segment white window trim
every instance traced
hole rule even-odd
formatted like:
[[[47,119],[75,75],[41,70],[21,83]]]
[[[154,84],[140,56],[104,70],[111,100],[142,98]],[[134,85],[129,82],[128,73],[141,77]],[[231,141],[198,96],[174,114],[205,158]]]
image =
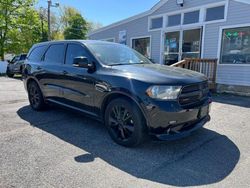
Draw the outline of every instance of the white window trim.
[[[115,42],[115,38],[113,37],[109,38],[101,39],[98,40],[110,42],[107,40],[113,40],[113,42]]]
[[[225,3],[220,3],[222,2],[215,4],[217,5],[212,5],[205,7],[204,13],[204,17],[203,21],[207,24],[211,24],[215,23],[224,22],[227,20],[228,10],[228,1]],[[206,21],[207,11],[207,9],[211,8],[215,8],[220,6],[225,6],[224,15],[224,19],[220,19],[216,20]]]
[[[199,29],[203,29],[201,37],[202,42],[200,46],[201,48],[201,52],[200,50],[201,56],[202,59],[204,56],[204,52],[205,40],[205,35],[206,25],[204,24],[198,24],[200,25],[194,24],[189,24],[187,25],[180,26],[173,28],[166,28],[161,31],[161,35],[160,52],[160,64],[163,64],[164,47],[165,43],[164,39],[165,35],[165,33],[172,32],[181,32],[180,35],[180,41],[182,41],[183,36],[182,32],[186,30]],[[180,47],[181,49],[181,44]]]
[[[200,21],[201,12],[201,9],[199,9],[195,10],[186,12],[183,12],[182,25],[187,25],[196,24],[200,23],[201,19]],[[188,24],[184,24],[185,13],[188,13],[197,12],[195,11],[199,11],[199,17],[198,22]]]
[[[203,5],[185,9],[182,10],[174,11],[168,13],[151,16],[148,17],[148,32],[165,30],[167,28],[174,28],[188,26],[193,26],[198,25],[196,26],[207,24],[211,24],[215,23],[226,22],[227,20],[228,14],[228,10],[229,0],[224,0],[224,1],[213,3]],[[206,17],[206,10],[209,8],[217,7],[219,6],[223,6],[223,5],[225,6],[224,19],[209,21],[205,21]],[[199,22],[190,24],[187,24],[183,25],[184,19],[184,14],[190,12],[197,11],[199,10],[200,12],[200,17]],[[181,14],[181,25],[175,26],[167,26],[168,15],[169,16],[178,15],[176,14]],[[151,29],[150,30],[151,24],[151,19],[154,18],[162,17],[163,15],[163,28]]]
[[[184,30],[189,29],[194,29],[199,27],[203,27],[201,51],[201,58],[204,58],[205,37],[206,29],[206,25],[215,23],[226,22],[228,17],[229,0],[225,0],[225,1],[207,4],[200,6],[189,8],[188,9],[175,11],[164,14],[155,15],[147,18],[150,20],[151,17],[163,16],[163,20],[165,20],[163,24],[164,27],[160,29],[157,29],[157,31],[161,31],[160,56],[160,64],[163,64],[164,43],[164,36],[166,32],[171,32]],[[224,5],[225,7],[225,12],[224,19],[222,20],[218,20],[207,22],[205,21],[206,11],[207,8],[221,6]],[[190,12],[200,10],[200,19],[198,23],[190,24],[183,25],[184,15],[184,13]],[[181,25],[175,26],[167,27],[167,23],[166,21],[168,16],[176,15],[177,14],[181,14],[182,18],[181,19]],[[148,26],[148,32],[151,32],[155,30],[150,30]]]
[[[218,63],[217,62],[218,66],[242,66],[242,67],[246,66],[250,66],[250,64],[221,64],[220,62],[220,58],[222,43],[222,34],[224,33],[222,33],[224,29],[231,29],[245,27],[250,27],[250,23],[246,24],[241,24],[233,25],[221,26],[219,30],[219,34],[218,47],[217,55]]]
[[[148,31],[155,31],[162,30],[165,26],[165,22],[164,24],[165,20],[165,14],[158,14],[160,15],[150,16],[148,18]],[[163,20],[163,23],[161,28],[159,28],[151,29],[152,21],[152,19],[161,18],[162,16]]]
[[[133,40],[138,39],[149,38],[150,40],[150,46],[149,44],[150,48],[150,55],[149,53],[150,57],[148,58],[152,58],[152,40],[151,42],[152,36],[151,35],[147,35],[145,36],[139,36],[130,38],[130,47],[133,48]]]
[[[183,19],[182,14],[174,14],[172,15],[166,15],[164,16],[166,21],[165,20],[165,24],[166,24],[164,28],[169,27],[177,27],[181,25],[182,25],[182,21]],[[168,20],[169,16],[176,16],[177,15],[181,15],[181,21],[180,25],[170,26],[168,26],[169,18]]]

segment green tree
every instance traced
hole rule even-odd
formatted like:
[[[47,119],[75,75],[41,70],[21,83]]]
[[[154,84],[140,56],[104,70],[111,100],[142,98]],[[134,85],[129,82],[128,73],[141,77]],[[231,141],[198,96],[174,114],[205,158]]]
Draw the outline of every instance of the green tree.
[[[64,38],[67,39],[86,39],[88,31],[88,24],[86,20],[80,15],[82,14],[77,13],[77,14],[70,17],[68,21],[68,27],[65,28],[64,33]]]
[[[89,21],[88,24],[88,31],[90,32],[98,29],[104,26],[103,25],[103,24],[99,22],[95,22]]]
[[[33,0],[0,0],[0,56],[3,61],[5,52],[14,53],[27,52],[30,47],[35,43],[41,41],[41,24],[39,12],[34,9],[33,4],[36,2]]]

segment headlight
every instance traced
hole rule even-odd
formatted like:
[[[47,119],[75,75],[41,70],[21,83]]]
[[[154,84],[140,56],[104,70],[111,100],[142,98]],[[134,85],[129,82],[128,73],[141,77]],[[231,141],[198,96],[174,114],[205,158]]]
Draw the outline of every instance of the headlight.
[[[146,92],[148,96],[155,99],[168,100],[172,100],[177,99],[178,96],[181,89],[181,86],[150,86],[152,87],[148,88]]]

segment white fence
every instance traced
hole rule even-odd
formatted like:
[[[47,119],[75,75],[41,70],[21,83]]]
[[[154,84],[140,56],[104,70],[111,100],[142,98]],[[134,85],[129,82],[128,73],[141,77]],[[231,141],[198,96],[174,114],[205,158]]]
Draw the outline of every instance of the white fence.
[[[6,73],[7,64],[9,63],[1,61],[0,62],[0,73]]]

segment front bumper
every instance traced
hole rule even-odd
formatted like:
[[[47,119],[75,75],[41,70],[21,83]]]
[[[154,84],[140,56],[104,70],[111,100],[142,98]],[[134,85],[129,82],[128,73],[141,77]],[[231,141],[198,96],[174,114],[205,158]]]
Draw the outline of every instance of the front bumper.
[[[186,108],[181,107],[177,101],[151,101],[145,105],[146,111],[147,122],[149,130],[149,134],[161,140],[173,140],[184,137],[190,135],[194,131],[204,126],[210,119],[209,113],[211,108],[211,99],[209,98],[198,106]]]
[[[167,141],[175,140],[186,137],[190,135],[195,131],[198,129],[202,128],[206,123],[210,121],[210,116],[208,115],[199,121],[193,124],[187,125],[189,126],[184,127],[178,131],[176,132],[169,131],[168,133],[158,134],[151,134],[151,136],[152,136],[158,139],[158,140]]]

